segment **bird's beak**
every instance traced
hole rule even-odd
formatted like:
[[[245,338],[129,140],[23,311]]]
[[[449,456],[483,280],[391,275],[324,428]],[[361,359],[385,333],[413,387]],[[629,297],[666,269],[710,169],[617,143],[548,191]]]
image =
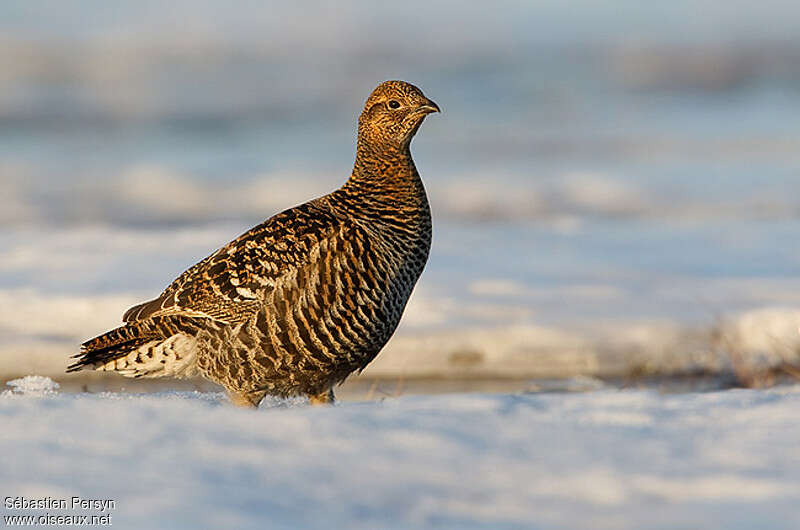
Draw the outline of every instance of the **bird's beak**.
[[[431,100],[427,100],[426,103],[422,104],[418,109],[418,111],[428,114],[436,112],[441,112],[440,108],[436,103]]]

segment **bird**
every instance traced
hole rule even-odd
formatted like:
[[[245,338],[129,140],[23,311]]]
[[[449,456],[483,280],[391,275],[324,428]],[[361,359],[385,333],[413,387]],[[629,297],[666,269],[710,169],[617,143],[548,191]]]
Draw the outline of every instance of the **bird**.
[[[335,399],[333,389],[353,373],[362,371],[379,353],[396,330],[410,296],[429,258],[432,236],[432,218],[426,191],[411,155],[410,144],[427,115],[441,111],[418,87],[403,81],[393,80],[381,83],[368,96],[358,120],[355,162],[350,177],[335,191],[272,216],[187,269],[156,298],[132,307],[123,314],[123,325],[83,343],[67,372],[89,369],[114,372],[129,377],[141,378],[201,376],[224,387],[232,404],[256,408],[266,395],[282,397],[306,396],[311,404],[332,404]]]

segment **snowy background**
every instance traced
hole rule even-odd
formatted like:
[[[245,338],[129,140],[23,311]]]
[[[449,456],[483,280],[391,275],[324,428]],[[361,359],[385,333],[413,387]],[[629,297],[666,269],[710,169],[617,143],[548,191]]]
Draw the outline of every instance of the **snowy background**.
[[[113,520],[119,528],[663,528],[799,528],[798,388],[663,394],[729,385],[773,383],[768,367],[798,374],[800,327],[800,3],[788,0],[573,1],[495,2],[491,5],[450,1],[265,3],[192,0],[126,2],[6,0],[0,4],[0,455],[0,495],[112,497],[120,503]],[[412,147],[432,202],[435,234],[431,259],[394,339],[361,377],[340,388],[338,407],[312,411],[301,401],[269,401],[258,411],[233,410],[214,386],[168,381],[146,387],[115,376],[65,376],[63,370],[80,342],[117,325],[125,308],[155,295],[184,269],[264,218],[341,185],[353,165],[356,116],[372,87],[391,77],[414,82],[445,111],[426,121]],[[617,391],[610,385],[653,389]]]

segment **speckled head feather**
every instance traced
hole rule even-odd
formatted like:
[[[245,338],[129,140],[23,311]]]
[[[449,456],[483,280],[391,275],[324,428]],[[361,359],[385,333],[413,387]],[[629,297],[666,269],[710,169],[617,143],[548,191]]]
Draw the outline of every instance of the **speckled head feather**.
[[[396,80],[382,82],[369,96],[359,119],[359,146],[366,143],[376,148],[402,148],[408,145],[427,114],[441,111],[437,104],[426,97],[419,88],[407,82]]]

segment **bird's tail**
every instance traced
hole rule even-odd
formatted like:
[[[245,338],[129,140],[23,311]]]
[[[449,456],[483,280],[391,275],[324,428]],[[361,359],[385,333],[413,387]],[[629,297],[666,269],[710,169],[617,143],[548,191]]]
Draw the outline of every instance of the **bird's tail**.
[[[128,377],[157,377],[166,376],[187,377],[196,374],[196,360],[197,340],[195,335],[199,327],[197,319],[181,316],[161,316],[144,320],[132,322],[105,333],[82,344],[80,353],[73,356],[77,360],[67,368],[67,373],[85,369],[92,369],[100,371],[114,371]]]

